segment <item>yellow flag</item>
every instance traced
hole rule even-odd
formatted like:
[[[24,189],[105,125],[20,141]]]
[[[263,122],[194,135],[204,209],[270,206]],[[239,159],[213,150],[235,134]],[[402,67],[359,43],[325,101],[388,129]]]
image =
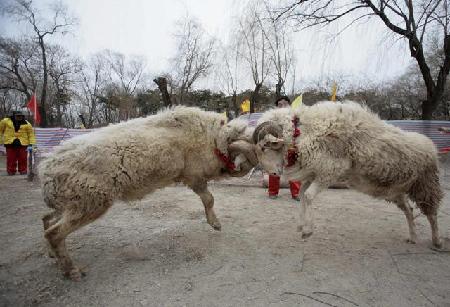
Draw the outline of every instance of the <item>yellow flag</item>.
[[[302,103],[302,94],[298,96],[297,96],[292,103],[291,106],[292,109],[297,109]]]
[[[244,100],[241,104],[241,106],[240,106],[243,113],[250,112],[250,101],[251,100],[248,99]]]
[[[337,86],[336,82],[333,83],[332,92],[332,96],[330,98],[331,101],[336,101],[336,98]]]

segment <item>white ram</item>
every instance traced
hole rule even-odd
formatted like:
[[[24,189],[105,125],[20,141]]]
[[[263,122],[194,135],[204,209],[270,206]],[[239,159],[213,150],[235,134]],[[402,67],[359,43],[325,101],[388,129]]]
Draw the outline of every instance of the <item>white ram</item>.
[[[207,222],[216,230],[220,230],[221,226],[213,210],[214,199],[207,187],[207,180],[224,178],[229,175],[244,176],[253,165],[247,161],[256,162],[256,157],[248,156],[246,162],[240,165],[240,172],[232,171],[231,163],[227,166],[228,145],[245,132],[246,124],[237,120],[224,125],[224,117],[216,113],[181,106],[166,110],[156,115],[106,127],[85,135],[71,139],[57,148],[54,153],[39,164],[39,175],[45,204],[55,210],[43,217],[45,236],[49,244],[51,254],[55,256],[65,275],[75,280],[80,279],[81,272],[73,263],[65,247],[65,239],[70,233],[102,216],[112,205],[115,200],[132,200],[139,199],[152,192],[176,182],[182,182],[199,195],[204,205]],[[232,158],[240,153],[234,152]]]
[[[259,161],[266,171],[280,176],[286,161],[286,153],[290,145],[293,128],[291,120],[296,117],[299,119],[301,134],[296,142],[297,154],[295,166],[285,168],[284,175],[288,180],[302,180],[302,189],[300,197],[300,215],[299,230],[304,238],[310,236],[313,230],[313,221],[311,209],[312,201],[320,191],[337,182],[346,181],[349,186],[363,193],[395,203],[405,214],[409,228],[409,241],[415,243],[417,239],[412,207],[408,204],[408,198],[414,201],[428,220],[431,226],[433,246],[438,247],[442,246],[438,230],[437,213],[443,194],[439,183],[437,150],[432,141],[424,135],[405,131],[384,122],[374,113],[354,102],[335,103],[331,102],[322,102],[310,107],[304,105],[295,111],[288,110],[282,111],[273,110],[264,115],[262,122],[254,131],[252,143]]]

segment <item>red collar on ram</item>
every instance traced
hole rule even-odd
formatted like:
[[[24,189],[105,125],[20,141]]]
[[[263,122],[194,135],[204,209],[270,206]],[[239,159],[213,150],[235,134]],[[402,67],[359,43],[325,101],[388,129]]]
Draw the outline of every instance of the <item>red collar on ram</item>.
[[[295,139],[301,135],[301,131],[298,127],[299,123],[299,119],[296,115],[292,120],[293,126],[293,134],[291,147],[288,149],[286,157],[287,162],[286,166],[288,167],[292,166],[296,163],[298,156],[298,151],[295,145]]]
[[[235,165],[228,156],[223,153],[217,148],[215,148],[214,151],[215,155],[224,163],[227,169],[227,170],[231,171],[235,170],[236,166]]]

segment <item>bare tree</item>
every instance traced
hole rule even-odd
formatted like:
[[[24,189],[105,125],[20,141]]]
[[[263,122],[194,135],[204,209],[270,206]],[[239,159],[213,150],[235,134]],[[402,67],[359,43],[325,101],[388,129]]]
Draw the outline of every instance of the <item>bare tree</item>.
[[[163,102],[166,107],[170,107],[172,104],[171,96],[170,95],[168,91],[168,84],[167,77],[160,76],[160,77],[155,78],[153,81],[158,87],[161,93]]]
[[[371,17],[375,17],[382,21],[390,33],[394,33],[407,41],[411,55],[418,64],[427,92],[426,98],[422,103],[422,119],[431,119],[434,111],[440,102],[445,89],[447,77],[450,70],[450,13],[448,0],[314,0],[301,0],[293,2],[280,10],[279,15],[295,19],[298,23],[298,27],[302,28],[320,25],[328,25],[339,19],[349,18],[349,21],[344,29],[355,23]],[[444,53],[437,72],[433,74],[425,55],[425,48],[430,35],[437,35],[440,41],[440,46]]]
[[[143,57],[139,56],[133,56],[128,58],[124,55],[118,52],[113,52],[107,49],[106,55],[108,62],[114,75],[113,77],[115,81],[117,81],[122,91],[128,94],[133,94],[140,83],[145,67],[145,61]]]
[[[235,116],[239,114],[239,104],[237,100],[237,93],[239,88],[240,76],[241,51],[242,45],[242,41],[235,39],[227,45],[222,46],[220,55],[218,58],[218,63],[216,71],[216,75],[222,91],[224,91],[227,95],[231,96],[228,106],[228,110],[232,110]]]
[[[4,11],[19,22],[25,22],[31,26],[33,33],[32,37],[36,40],[41,52],[42,62],[42,88],[39,109],[41,116],[41,123],[42,127],[46,127],[48,123],[47,116],[47,93],[48,79],[47,46],[46,41],[48,37],[58,33],[65,34],[70,27],[75,24],[75,19],[70,16],[69,15],[65,6],[60,2],[54,2],[51,7],[52,13],[52,17],[48,19],[41,15],[37,9],[33,5],[32,0],[14,0],[12,4],[5,7]]]
[[[99,124],[102,122],[99,110],[100,99],[104,94],[104,89],[108,78],[106,70],[106,61],[99,52],[96,54],[91,56],[83,66],[80,75],[81,77],[78,95],[82,105],[82,109],[78,111],[78,114],[82,115],[85,120],[84,124],[86,128],[92,128],[95,123]]]
[[[260,25],[260,20],[259,11],[257,7],[257,3],[250,3],[239,21],[239,30],[238,34],[243,43],[243,47],[242,56],[247,63],[250,69],[252,78],[255,86],[254,90],[251,96],[251,107],[250,111],[252,114],[255,110],[255,107],[258,103],[258,96],[262,86],[271,69],[271,64],[268,58],[268,49],[269,47],[264,33]]]
[[[39,56],[35,51],[35,45],[32,41],[24,39],[22,40],[9,39],[0,37],[0,90],[12,90],[17,91],[28,99],[31,97],[32,93],[36,88],[38,83],[37,77],[40,70],[40,61],[38,60]]]
[[[138,56],[126,57],[123,54],[106,50],[105,55],[111,70],[111,80],[114,85],[115,91],[115,99],[119,109],[119,116],[120,120],[127,120],[136,116],[137,115],[135,103],[133,96],[142,79],[145,67],[145,61],[143,57]]]
[[[5,89],[7,90],[0,90],[0,118],[3,118],[11,115],[12,111],[19,109],[23,106],[23,94],[15,90],[11,90]]]
[[[50,125],[65,126],[63,120],[63,115],[67,105],[70,101],[72,90],[77,80],[77,75],[81,70],[81,64],[79,60],[68,53],[65,49],[58,45],[51,45],[47,47],[48,57],[48,70],[49,76],[52,82],[49,87],[49,106],[56,111],[56,115],[53,115],[53,112],[49,112],[50,117],[49,120]]]
[[[178,23],[178,29],[175,35],[176,39],[177,53],[174,59],[174,69],[176,72],[176,76],[179,92],[178,103],[182,104],[186,95],[198,79],[207,75],[212,66],[212,60],[215,49],[215,40],[211,38],[207,38],[203,29],[197,21],[191,18],[185,18]]]
[[[294,63],[294,56],[291,44],[291,39],[287,23],[282,19],[278,18],[277,14],[272,10],[270,8],[267,2],[264,2],[264,9],[262,10],[261,15],[256,15],[257,20],[263,34],[267,42],[270,56],[269,57],[276,74],[276,98],[280,97],[282,92],[285,92],[284,87],[287,76]]]

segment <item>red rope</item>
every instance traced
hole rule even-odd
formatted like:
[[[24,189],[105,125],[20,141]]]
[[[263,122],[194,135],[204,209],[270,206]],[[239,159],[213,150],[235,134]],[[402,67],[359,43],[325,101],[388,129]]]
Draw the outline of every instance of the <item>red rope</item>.
[[[235,170],[236,166],[235,165],[228,156],[227,156],[223,153],[217,148],[215,148],[214,151],[215,155],[224,163],[227,169],[232,171]]]
[[[294,130],[293,131],[292,143],[290,148],[288,149],[286,158],[287,160],[287,167],[294,165],[297,160],[298,156],[298,151],[295,145],[295,139],[301,135],[301,131],[298,127],[299,123],[299,119],[296,115],[292,120]]]

